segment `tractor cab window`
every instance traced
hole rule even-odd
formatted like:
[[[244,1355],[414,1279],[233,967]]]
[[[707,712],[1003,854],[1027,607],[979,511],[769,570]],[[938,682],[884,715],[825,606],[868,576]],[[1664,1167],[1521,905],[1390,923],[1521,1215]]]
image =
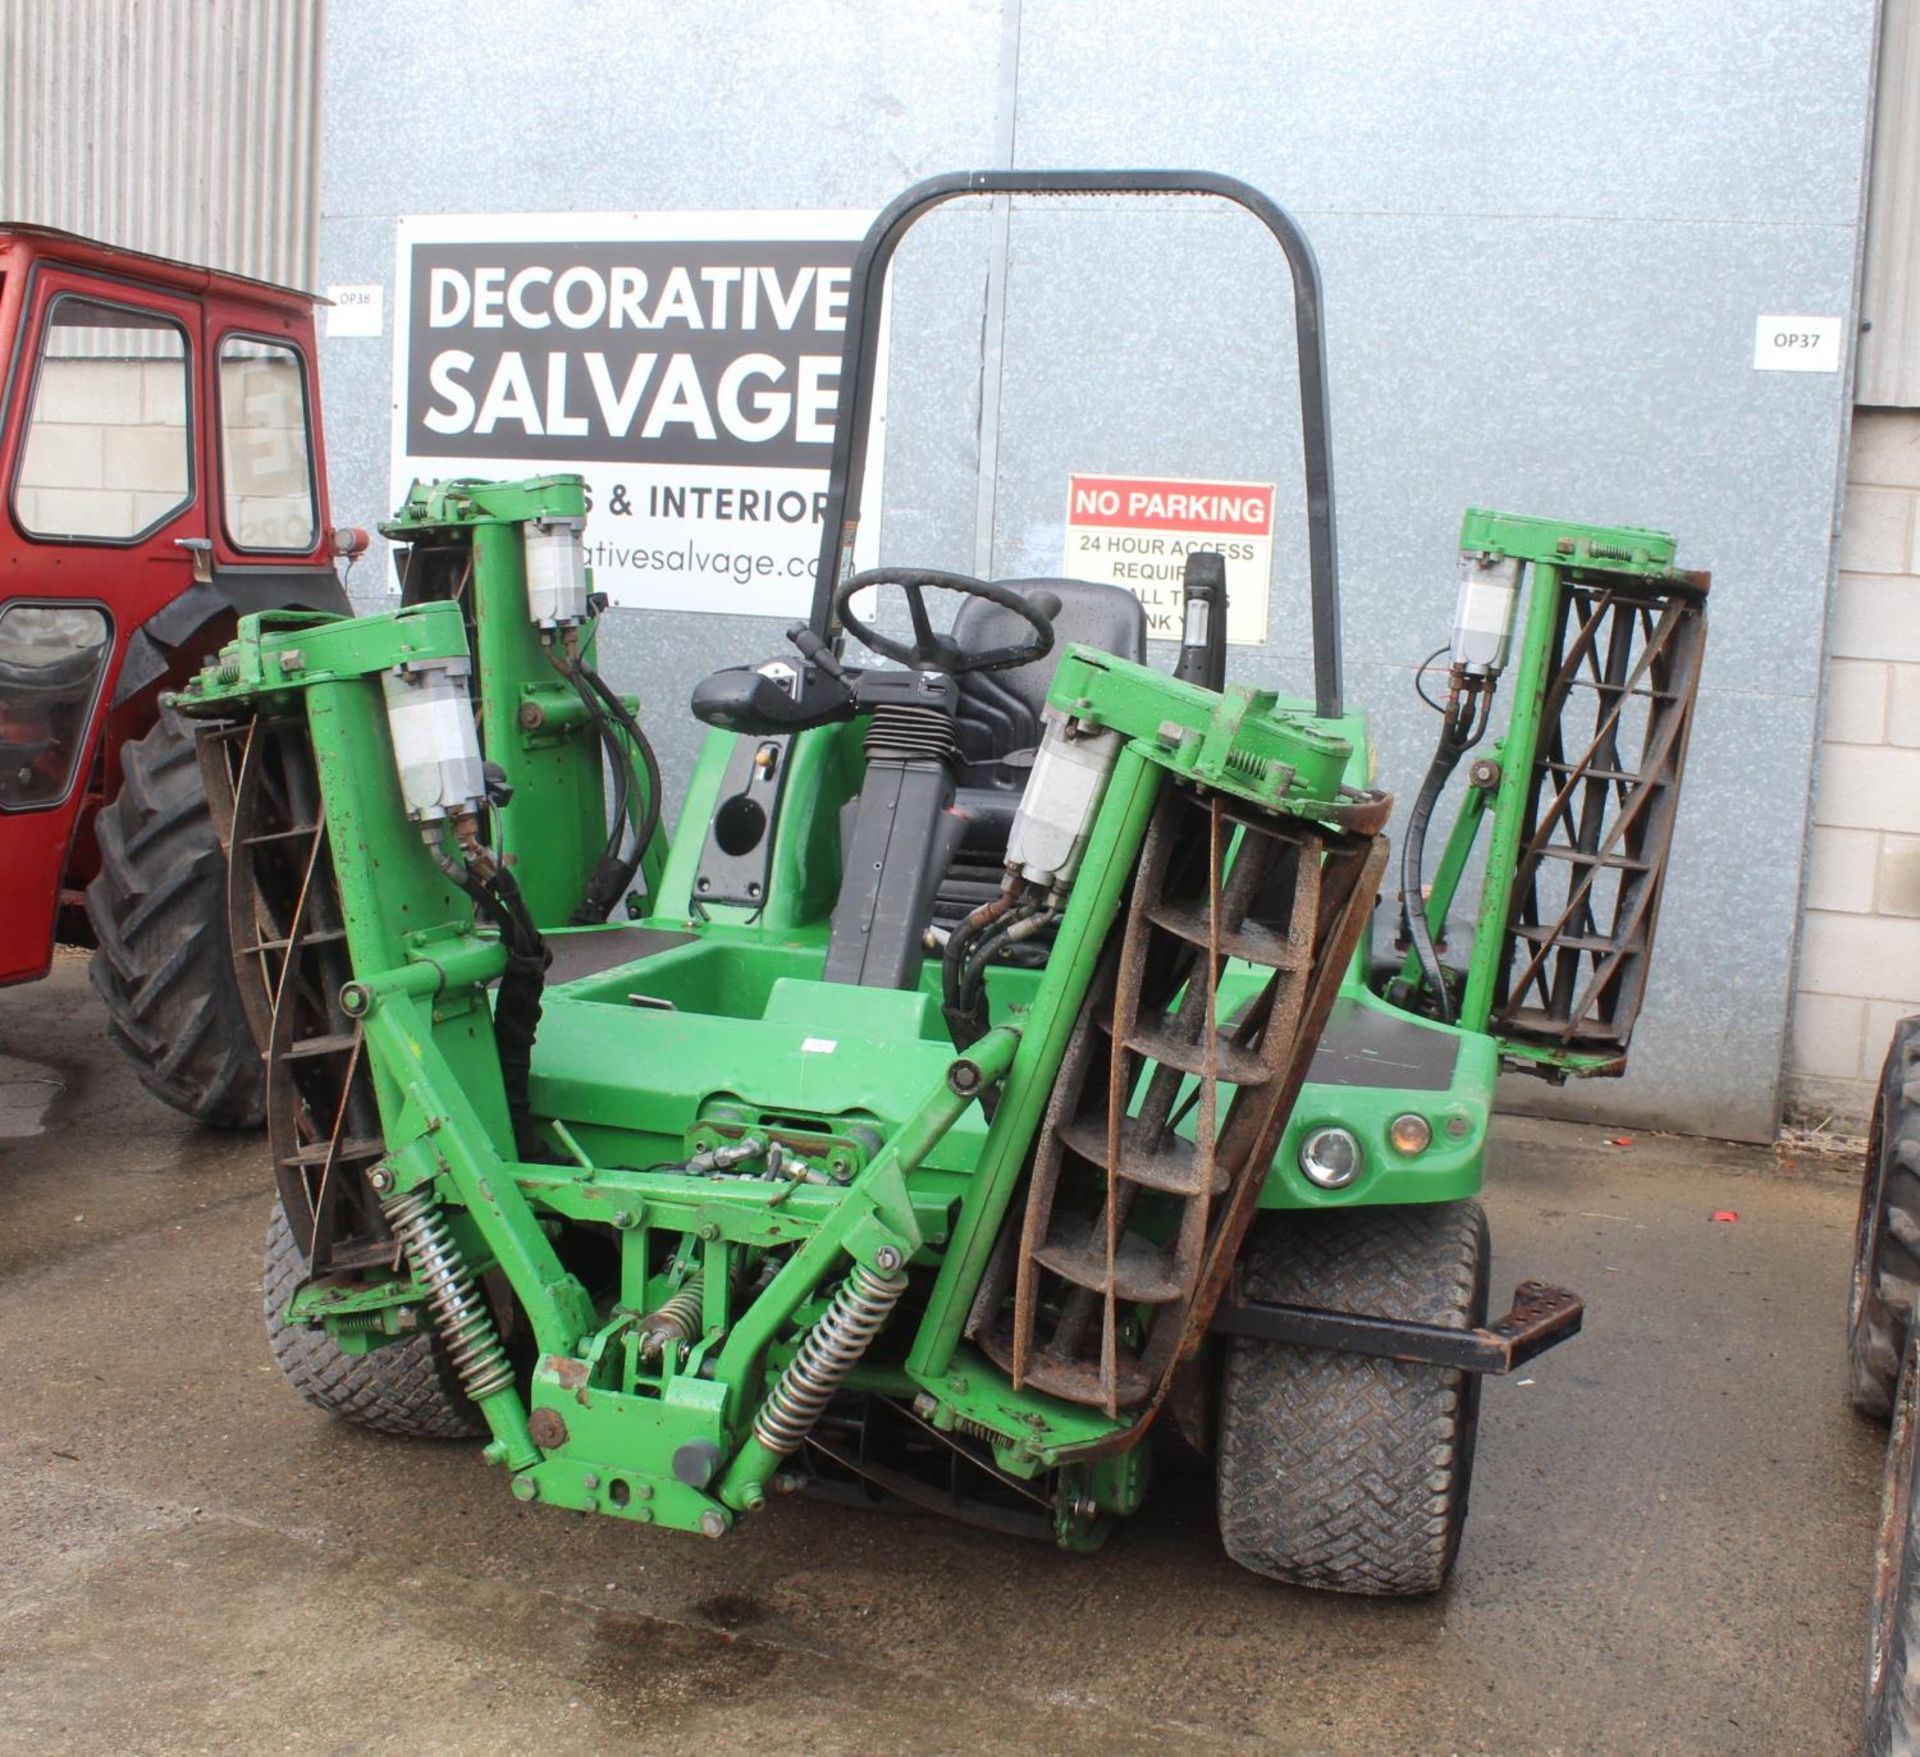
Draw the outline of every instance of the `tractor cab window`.
[[[224,339],[219,350],[220,443],[223,485],[223,516],[228,540],[239,550],[306,553],[315,543],[317,524],[304,365],[301,355],[290,345],[235,334]]]
[[[149,312],[65,294],[53,302],[43,331],[24,441],[12,495],[15,520],[28,535],[52,539],[132,542],[156,529],[192,501],[188,338],[177,323]]]
[[[101,610],[89,606],[15,603],[0,612],[0,809],[47,806],[67,797],[79,758],[84,751],[91,710],[110,649],[108,618]]]

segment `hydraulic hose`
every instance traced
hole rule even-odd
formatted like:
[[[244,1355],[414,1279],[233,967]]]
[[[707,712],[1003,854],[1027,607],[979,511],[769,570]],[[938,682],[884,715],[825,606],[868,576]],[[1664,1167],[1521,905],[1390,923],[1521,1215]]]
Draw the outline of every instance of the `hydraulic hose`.
[[[522,1159],[531,1159],[539,1143],[532,1130],[530,1098],[531,1053],[542,1010],[542,991],[551,952],[533,921],[516,882],[506,868],[498,866],[489,850],[463,841],[464,862],[449,857],[435,838],[426,844],[437,865],[473,902],[477,913],[497,926],[507,956],[494,1007],[495,1040],[501,1066],[504,1094],[517,1151]]]
[[[660,822],[662,785],[661,773],[656,754],[644,732],[618,695],[610,689],[598,672],[583,661],[580,666],[581,674],[615,719],[638,754],[645,769],[646,794],[644,811],[638,834],[636,865],[651,842]]]
[[[1457,1013],[1427,920],[1422,885],[1426,832],[1435,806],[1464,753],[1473,747],[1484,733],[1491,706],[1491,680],[1469,677],[1456,667],[1452,675],[1435,752],[1411,809],[1401,855],[1399,904],[1403,932],[1412,947],[1441,1023],[1453,1024]]]
[[[662,781],[656,754],[637,722],[596,671],[575,653],[565,659],[549,645],[549,659],[576,691],[601,741],[614,782],[614,802],[608,842],[589,879],[586,891],[570,918],[570,926],[602,924],[632,884],[660,821]],[[637,827],[629,824],[629,801],[635,790],[643,793],[642,816]],[[624,855],[620,850],[630,828],[635,831],[632,852]],[[633,762],[636,750],[646,774],[644,789]]]
[[[1416,954],[1424,979],[1433,994],[1438,1018],[1444,1023],[1454,1023],[1454,1009],[1427,921],[1422,893],[1422,870],[1426,830],[1435,804],[1457,765],[1463,749],[1453,739],[1450,726],[1444,730],[1411,811],[1402,850],[1400,904],[1403,929]]]
[[[1015,907],[1019,895],[1010,881],[1001,893],[975,909],[949,935],[942,957],[942,1010],[957,1050],[963,1051],[984,1032],[985,1025],[977,1019],[965,993],[965,974],[973,944]]]

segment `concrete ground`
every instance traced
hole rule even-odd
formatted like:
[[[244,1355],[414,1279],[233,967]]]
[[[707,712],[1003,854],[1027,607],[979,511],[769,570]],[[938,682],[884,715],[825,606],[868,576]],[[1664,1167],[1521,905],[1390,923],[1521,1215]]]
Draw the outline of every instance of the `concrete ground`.
[[[328,1421],[294,1399],[268,1362],[256,1289],[268,1186],[262,1141],[197,1131],[145,1095],[106,1042],[79,956],[62,955],[49,982],[0,995],[0,1750],[47,1752],[424,1752],[1095,1753],[1753,1753],[1821,1757],[1853,1749],[1880,1443],[1845,1407],[1838,1356],[1853,1192],[1832,1168],[1785,1168],[1758,1151],[1666,1138],[1611,1148],[1594,1128],[1507,1121],[1489,1188],[1499,1291],[1536,1272],[1588,1294],[1586,1334],[1513,1378],[1488,1382],[1471,1518],[1455,1585],[1429,1603],[1353,1602],[1273,1587],[1239,1571],[1220,1552],[1204,1470],[1163,1472],[1145,1512],[1090,1560],[925,1520],[784,1500],[721,1544],[519,1505],[472,1448],[391,1442]]]

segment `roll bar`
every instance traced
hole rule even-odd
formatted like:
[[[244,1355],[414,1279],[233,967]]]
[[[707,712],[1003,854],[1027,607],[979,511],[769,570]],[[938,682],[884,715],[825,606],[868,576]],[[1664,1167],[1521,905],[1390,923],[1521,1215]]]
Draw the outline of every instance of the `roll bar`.
[[[863,241],[852,272],[836,422],[811,626],[824,639],[833,639],[831,608],[838,583],[850,574],[870,425],[885,277],[895,250],[910,227],[934,208],[963,196],[1002,194],[1075,195],[1208,195],[1230,201],[1258,218],[1278,242],[1287,260],[1293,292],[1307,514],[1316,714],[1333,718],[1341,713],[1342,691],[1336,545],[1326,365],[1318,266],[1308,240],[1291,216],[1264,194],[1236,178],[1194,170],[953,172],[925,180],[904,191],[877,216]]]

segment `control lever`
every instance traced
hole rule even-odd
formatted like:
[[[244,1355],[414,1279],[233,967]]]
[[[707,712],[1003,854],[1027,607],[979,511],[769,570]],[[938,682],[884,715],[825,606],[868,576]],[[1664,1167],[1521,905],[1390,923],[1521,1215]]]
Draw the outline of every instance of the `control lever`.
[[[758,735],[778,735],[850,718],[857,712],[851,680],[836,666],[836,675],[830,675],[818,663],[804,663],[797,669],[786,660],[774,660],[757,667],[733,667],[712,674],[697,685],[692,698],[692,713],[704,723],[725,730]]]
[[[816,633],[807,622],[793,624],[787,631],[787,638],[808,662],[814,665],[831,677],[839,679],[845,675],[842,665],[829,643]]]

